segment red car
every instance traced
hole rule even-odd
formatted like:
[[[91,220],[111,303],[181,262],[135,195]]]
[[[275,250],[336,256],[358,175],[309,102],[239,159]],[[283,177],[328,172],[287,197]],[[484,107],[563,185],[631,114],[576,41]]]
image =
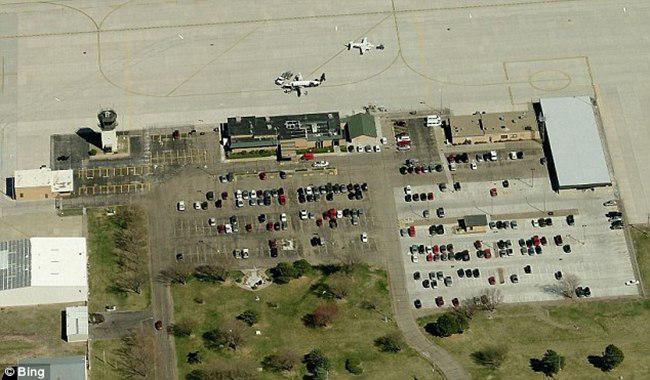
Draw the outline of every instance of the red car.
[[[218,233],[224,233],[225,231],[225,226],[223,225],[218,225],[217,228]]]
[[[488,278],[488,283],[491,285],[495,285],[496,283],[495,277],[493,276],[492,276]]]
[[[163,329],[163,322],[161,320],[157,320],[159,321],[156,321],[154,325],[155,329],[159,331]]]
[[[484,252],[484,258],[489,259],[491,258],[491,250],[489,249],[485,249]]]
[[[333,208],[332,207],[329,211],[329,218],[334,219],[336,218],[337,213],[335,209]]]
[[[491,188],[490,191],[490,196],[494,197],[498,195],[497,190],[496,188]]]
[[[427,195],[427,199],[430,201],[434,200],[434,194],[433,192],[429,192]]]
[[[321,227],[323,223],[322,221],[323,220],[319,218],[319,219],[316,220],[316,225],[319,227]]]
[[[431,253],[426,256],[426,261],[433,261],[433,253],[432,255]]]
[[[535,235],[532,239],[535,246],[539,246],[541,244],[539,236]]]
[[[272,231],[273,229],[273,222],[268,222],[266,226],[267,231]]]
[[[266,173],[264,172],[260,172],[259,175],[260,180],[265,180],[266,178]]]
[[[305,153],[304,155],[303,153],[302,159],[305,160],[313,160],[314,158],[315,157],[313,153]]]
[[[414,237],[416,233],[415,228],[414,224],[413,226],[412,224],[410,227],[409,225],[408,233],[410,237]]]
[[[286,198],[284,194],[280,195],[279,194],[278,200],[280,205],[285,205],[286,201]]]
[[[439,254],[439,247],[438,245],[434,245],[433,248],[433,252],[437,254],[438,252]]]
[[[444,304],[444,300],[442,296],[439,296],[435,298],[435,302],[438,307],[442,307]]]
[[[245,228],[247,232],[251,232],[252,230],[252,225],[250,224],[246,224]]]

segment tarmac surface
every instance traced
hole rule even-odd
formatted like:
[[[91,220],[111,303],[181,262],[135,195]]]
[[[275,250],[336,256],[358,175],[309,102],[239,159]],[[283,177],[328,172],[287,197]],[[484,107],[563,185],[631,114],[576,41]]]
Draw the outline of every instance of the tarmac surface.
[[[244,2],[188,2],[92,0],[58,4],[26,1],[0,5],[0,139],[1,151],[0,174],[10,176],[13,170],[37,167],[48,162],[49,134],[71,133],[82,127],[96,127],[95,115],[100,107],[116,108],[122,129],[137,129],[162,125],[215,122],[236,115],[264,115],[337,109],[346,114],[372,103],[394,110],[443,105],[458,114],[482,110],[504,111],[523,108],[528,100],[545,96],[590,95],[597,98],[616,177],[631,222],[647,222],[650,212],[647,144],[650,134],[645,126],[645,106],[650,95],[650,86],[639,78],[649,77],[648,48],[639,37],[649,33],[650,4],[646,1],[539,0],[535,1],[474,0],[453,1],[375,0],[352,4],[346,1],[279,1],[263,5]],[[310,78],[327,73],[327,83],[301,98],[280,92],[272,80],[287,69]],[[361,56],[355,51],[348,52],[343,44],[364,36],[387,46],[384,51],[371,51]]]

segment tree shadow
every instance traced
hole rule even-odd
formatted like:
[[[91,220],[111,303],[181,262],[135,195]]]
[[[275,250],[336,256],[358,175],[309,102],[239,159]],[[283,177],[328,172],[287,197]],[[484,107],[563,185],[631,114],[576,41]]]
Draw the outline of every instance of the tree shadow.
[[[535,358],[531,358],[529,361],[530,368],[535,372],[539,372],[543,373],[548,376],[547,369],[542,360]]]
[[[586,358],[590,364],[604,372],[606,372],[606,370],[604,366],[604,361],[602,356],[596,355],[590,355]]]
[[[94,146],[101,149],[101,134],[96,132],[89,128],[85,127],[77,130],[75,133],[85,141]]]

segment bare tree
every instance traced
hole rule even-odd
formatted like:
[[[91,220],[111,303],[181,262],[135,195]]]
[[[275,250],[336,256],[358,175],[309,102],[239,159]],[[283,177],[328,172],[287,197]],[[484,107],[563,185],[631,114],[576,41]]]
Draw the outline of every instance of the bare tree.
[[[338,272],[328,276],[327,283],[329,287],[332,294],[337,298],[342,299],[347,297],[352,290],[355,282],[353,277],[343,272]]]
[[[117,362],[116,368],[122,377],[128,379],[138,379],[151,378],[153,375],[153,369],[151,365],[154,359],[153,346],[153,340],[151,334],[140,331],[131,331],[130,334],[122,338],[120,347],[115,350]]]
[[[498,289],[494,288],[489,288],[484,290],[481,294],[479,298],[478,306],[485,310],[492,311],[500,304],[503,302],[503,296],[502,292]]]
[[[158,276],[158,280],[162,283],[167,284],[179,284],[183,285],[186,284],[192,274],[192,270],[189,266],[185,265],[176,265],[163,270],[161,270]]]
[[[567,298],[576,298],[575,288],[580,284],[580,279],[577,275],[573,274],[566,274],[560,282],[560,286],[561,290],[563,296]]]

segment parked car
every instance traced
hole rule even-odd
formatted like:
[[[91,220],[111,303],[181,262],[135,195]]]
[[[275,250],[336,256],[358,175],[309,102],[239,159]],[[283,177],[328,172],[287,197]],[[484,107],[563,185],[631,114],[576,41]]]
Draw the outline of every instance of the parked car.
[[[420,309],[422,306],[421,300],[417,299],[414,301],[414,305],[416,309]]]
[[[513,284],[517,284],[519,282],[517,274],[512,274],[510,277],[510,279]]]
[[[442,296],[439,296],[435,298],[435,302],[438,307],[440,307],[444,306],[444,300]]]
[[[179,201],[177,204],[177,210],[180,211],[184,211],[186,210],[186,206],[184,201]]]

